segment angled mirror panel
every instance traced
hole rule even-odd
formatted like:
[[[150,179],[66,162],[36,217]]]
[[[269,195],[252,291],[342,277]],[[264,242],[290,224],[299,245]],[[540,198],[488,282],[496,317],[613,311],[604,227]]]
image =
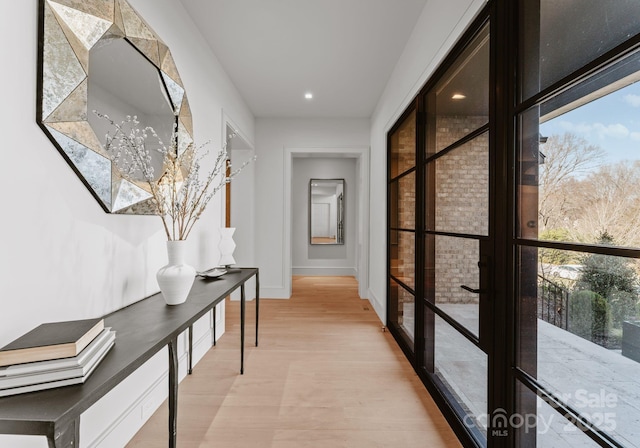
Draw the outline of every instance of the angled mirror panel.
[[[43,45],[42,62],[42,92],[38,95],[42,114],[38,117],[45,120],[87,76],[55,16],[49,7],[45,7],[44,12],[45,25],[42,38],[47,45]]]
[[[120,179],[115,187],[115,193],[116,200],[113,208],[116,212],[125,210],[131,206],[131,204],[138,204],[146,200],[151,198],[151,194],[145,190],[125,180]]]
[[[117,123],[125,120],[126,116],[137,116],[141,127],[152,126],[166,146],[170,145],[172,129],[177,125],[179,153],[193,150],[193,128],[188,100],[180,77],[168,48],[138,13],[124,0],[40,0],[40,38],[37,122],[107,213],[154,214],[154,208],[151,201],[150,186],[142,180],[133,184],[122,179],[121,167],[116,166],[103,146],[106,133],[112,129],[93,114],[93,109],[106,114]],[[153,161],[156,178],[160,178],[164,170],[162,155],[157,151]]]
[[[111,203],[111,176],[104,176],[104,172],[109,172],[110,168],[110,160],[107,158],[98,154],[81,144],[50,127],[49,131],[54,137],[66,155],[68,159],[79,172],[106,207],[109,207]]]
[[[309,240],[311,245],[329,245],[344,244],[345,184],[344,179],[311,179],[309,189]]]
[[[66,6],[59,2],[51,2],[50,5],[59,22],[67,28],[66,34],[74,40],[78,42],[87,50],[97,43],[104,33],[111,25],[111,21],[106,18],[102,18],[82,12],[75,7]],[[76,54],[78,52],[78,48],[74,45]]]
[[[172,102],[175,106],[175,110],[180,110],[182,103],[183,98],[185,93],[183,88],[179,84],[172,80],[169,76],[164,73],[162,73],[163,80],[169,95],[170,95]]]

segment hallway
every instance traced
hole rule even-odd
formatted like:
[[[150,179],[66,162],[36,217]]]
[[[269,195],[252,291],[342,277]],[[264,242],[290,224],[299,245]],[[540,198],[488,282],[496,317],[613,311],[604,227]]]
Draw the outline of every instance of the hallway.
[[[461,446],[390,334],[381,330],[381,323],[367,300],[358,299],[356,281],[352,277],[293,277],[293,297],[289,300],[260,300],[260,347],[253,347],[254,302],[247,303],[247,322],[245,374],[240,377],[238,369],[239,329],[239,302],[227,302],[227,332],[194,368],[194,373],[180,383],[178,437],[178,447],[273,448],[337,447],[342,448],[431,448]],[[127,447],[166,447],[167,413],[165,402]]]

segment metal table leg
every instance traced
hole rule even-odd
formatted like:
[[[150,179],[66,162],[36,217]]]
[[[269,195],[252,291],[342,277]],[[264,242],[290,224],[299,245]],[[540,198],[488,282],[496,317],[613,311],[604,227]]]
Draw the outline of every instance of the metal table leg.
[[[193,366],[193,325],[190,325],[188,329],[188,363],[189,361],[188,368],[188,374],[190,375],[192,374]]]
[[[178,364],[177,341],[177,336],[168,343],[169,359],[169,372],[168,376],[169,382],[168,400],[169,412],[169,417],[168,421],[169,427],[169,448],[177,448],[177,410],[178,388]]]
[[[241,286],[241,364],[240,373],[243,374],[244,368],[244,350],[245,328],[245,304],[246,300],[245,293],[245,286],[244,282]]]
[[[256,304],[256,315],[255,320],[256,318],[255,327],[255,346],[257,347],[258,346],[258,342],[259,316],[259,299],[260,301],[259,294],[259,274],[257,271],[255,276],[256,280],[256,298],[255,296]]]
[[[79,435],[80,417],[78,417],[63,427],[57,425],[53,428],[53,432],[47,435],[48,448],[75,448],[79,447]]]

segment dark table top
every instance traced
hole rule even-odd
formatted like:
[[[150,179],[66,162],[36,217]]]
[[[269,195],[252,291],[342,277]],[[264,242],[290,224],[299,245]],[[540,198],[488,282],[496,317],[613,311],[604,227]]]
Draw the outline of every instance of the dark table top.
[[[105,327],[110,327],[117,332],[115,344],[84,384],[68,386],[0,398],[0,434],[38,434],[45,435],[52,424],[62,426],[71,422],[128,376],[218,303],[247,280],[258,272],[258,268],[237,268],[220,277],[213,279],[196,278],[185,304],[170,306],[166,304],[161,294],[156,294],[105,316]]]

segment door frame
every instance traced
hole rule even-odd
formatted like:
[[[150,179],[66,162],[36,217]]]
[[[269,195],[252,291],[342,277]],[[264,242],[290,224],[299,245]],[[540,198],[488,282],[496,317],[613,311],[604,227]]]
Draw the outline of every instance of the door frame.
[[[290,298],[292,291],[292,277],[293,273],[292,262],[293,255],[292,234],[292,193],[293,157],[299,157],[352,158],[356,159],[356,171],[359,181],[357,186],[358,198],[358,215],[356,263],[359,298],[369,299],[369,197],[370,147],[332,147],[328,148],[306,147],[284,147],[284,196],[283,265],[281,284],[283,288],[275,294],[279,298]],[[378,309],[380,304],[371,302],[379,316],[383,316],[383,309]]]

